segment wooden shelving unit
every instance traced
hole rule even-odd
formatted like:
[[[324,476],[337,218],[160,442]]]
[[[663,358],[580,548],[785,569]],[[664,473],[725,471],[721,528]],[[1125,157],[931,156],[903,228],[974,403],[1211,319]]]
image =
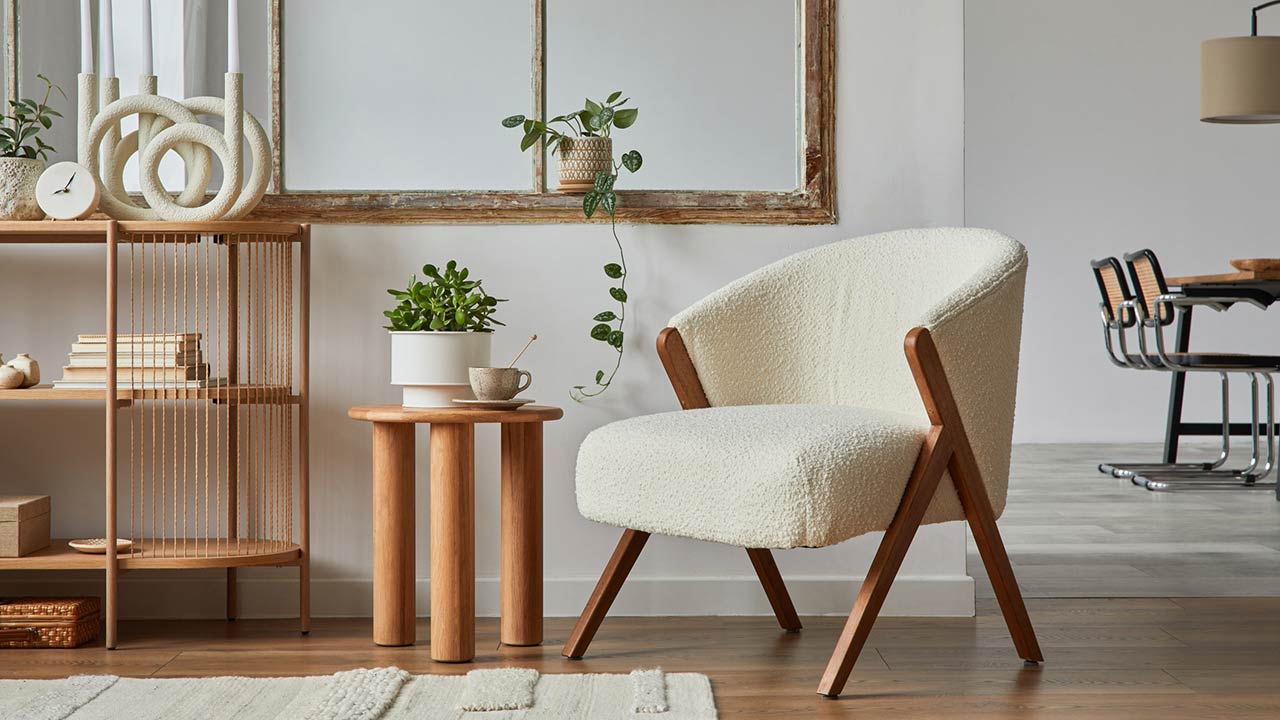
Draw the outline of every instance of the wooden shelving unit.
[[[105,245],[106,384],[103,389],[67,389],[45,385],[19,390],[0,390],[0,413],[19,412],[31,402],[103,403],[105,414],[104,514],[108,552],[102,555],[82,554],[68,547],[66,539],[54,539],[49,548],[21,558],[0,558],[0,570],[102,570],[105,574],[106,645],[117,647],[118,581],[120,571],[142,569],[225,568],[227,576],[227,618],[237,614],[236,568],[252,566],[296,566],[299,570],[299,609],[301,632],[309,631],[309,294],[310,226],[297,224],[250,222],[181,223],[95,220],[75,222],[0,222],[0,243],[81,243]],[[119,367],[118,338],[122,336],[198,332],[212,383],[198,388],[154,386],[134,381],[133,369]],[[129,552],[115,552],[117,537],[134,542]],[[124,519],[120,497],[127,497],[128,520]],[[69,338],[85,328],[67,328]]]

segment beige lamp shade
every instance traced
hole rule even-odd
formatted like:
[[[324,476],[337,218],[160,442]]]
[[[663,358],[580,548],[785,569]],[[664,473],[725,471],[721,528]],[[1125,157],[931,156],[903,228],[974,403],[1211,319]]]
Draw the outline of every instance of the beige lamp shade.
[[[1202,43],[1201,74],[1201,119],[1205,122],[1239,124],[1280,123],[1280,36],[1245,36],[1212,39]]]

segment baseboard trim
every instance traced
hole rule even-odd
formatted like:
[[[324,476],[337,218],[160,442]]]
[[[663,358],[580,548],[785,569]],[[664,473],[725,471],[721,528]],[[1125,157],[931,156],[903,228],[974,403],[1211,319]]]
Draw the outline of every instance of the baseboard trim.
[[[637,577],[628,580],[610,614],[638,616],[700,615],[740,616],[771,615],[771,610],[756,577]],[[120,618],[223,618],[225,587],[222,577],[170,577],[133,573],[120,579]],[[892,616],[968,617],[974,616],[974,580],[967,576],[902,576],[896,580],[881,615]],[[795,605],[802,615],[848,615],[862,578],[797,577],[785,579]],[[241,618],[288,618],[297,614],[297,579],[283,578],[244,578],[239,581]],[[372,583],[370,579],[313,579],[312,586],[313,617],[366,617],[372,614]],[[544,586],[544,606],[547,617],[577,617],[595,585],[596,578],[547,579]],[[102,593],[102,580],[46,577],[5,582],[5,595],[93,595]],[[499,579],[483,577],[477,581],[476,608],[480,617],[499,616]],[[419,579],[416,589],[418,615],[429,615],[430,580]]]

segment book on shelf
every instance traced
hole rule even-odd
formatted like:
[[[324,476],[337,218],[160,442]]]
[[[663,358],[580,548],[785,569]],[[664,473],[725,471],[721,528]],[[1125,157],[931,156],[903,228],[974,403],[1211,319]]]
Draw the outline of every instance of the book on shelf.
[[[118,367],[116,373],[117,383],[127,382],[158,383],[181,381],[196,381],[208,379],[209,369],[207,364],[172,367],[148,367],[140,368]],[[63,382],[106,382],[106,367],[78,367],[68,365],[63,368]]]
[[[163,354],[117,355],[117,368],[173,368],[199,365],[202,361],[200,352],[191,352],[180,354]],[[108,359],[105,353],[73,353],[69,357],[68,366],[79,368],[106,368]]]
[[[145,343],[178,344],[197,344],[201,338],[201,333],[172,333],[150,334],[130,334],[118,333],[116,336],[118,344]],[[105,334],[79,334],[76,342],[81,343],[105,345],[109,336]]]
[[[177,354],[195,352],[200,351],[199,341],[157,342],[117,342],[117,355],[144,354]],[[71,345],[71,352],[77,354],[106,354],[106,342],[76,342]]]
[[[160,382],[133,382],[131,385],[128,379],[118,381],[117,390],[169,390],[202,389],[220,387],[228,384],[225,378],[199,380]],[[106,388],[106,381],[92,382],[71,382],[64,380],[58,380],[53,383],[53,389],[80,390],[102,390]]]

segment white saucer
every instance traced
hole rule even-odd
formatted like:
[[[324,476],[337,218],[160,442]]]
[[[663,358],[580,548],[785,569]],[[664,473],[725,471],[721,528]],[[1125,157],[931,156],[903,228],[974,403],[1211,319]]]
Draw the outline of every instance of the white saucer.
[[[492,400],[466,399],[454,398],[452,402],[462,405],[484,409],[504,410],[515,409],[527,404],[535,402],[533,399],[522,399],[518,398],[507,400]]]
[[[101,538],[93,538],[89,539],[78,539],[68,541],[68,546],[82,553],[97,554],[105,554],[107,549],[106,539]],[[117,538],[116,544],[118,552],[129,550],[133,545],[132,540]]]

